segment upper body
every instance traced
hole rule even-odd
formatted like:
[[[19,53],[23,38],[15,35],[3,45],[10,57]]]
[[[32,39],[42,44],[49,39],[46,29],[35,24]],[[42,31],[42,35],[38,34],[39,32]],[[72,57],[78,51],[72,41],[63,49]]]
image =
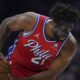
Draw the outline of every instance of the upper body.
[[[63,47],[60,46],[59,48],[61,48],[59,52],[59,54],[60,55],[56,56],[58,52],[57,52],[55,48],[53,47],[53,52],[52,49],[48,47],[51,51],[51,54],[54,54],[53,58],[52,56],[53,60],[51,60],[50,64],[50,66],[48,62],[48,67],[47,69],[43,67],[44,69],[38,73],[34,75],[32,75],[28,77],[25,76],[21,78],[14,78],[14,80],[18,80],[16,79],[23,80],[52,80],[53,76],[57,76],[68,66],[72,59],[75,54],[75,53],[77,49],[77,44],[76,40],[70,32],[72,28],[73,27],[69,27],[73,25],[71,22],[70,26],[68,23],[67,25],[67,22],[63,20],[58,23],[57,22],[55,19],[56,19],[54,15],[53,17],[55,18],[52,18],[46,21],[45,26],[45,34],[44,32],[45,37],[48,41],[52,41],[54,37],[56,41],[56,43],[60,43],[59,42],[61,43],[61,46],[66,39],[65,45],[64,43]],[[16,15],[14,16],[6,19],[2,22],[1,26],[1,30],[3,30],[3,32],[0,31],[2,33],[3,33],[1,38],[0,36],[0,41],[4,42],[2,44],[5,42],[1,40],[6,34],[7,37],[6,32],[9,31],[22,31],[23,33],[26,32],[32,32],[37,20],[37,18],[39,15],[39,14],[32,12],[27,12],[22,14]],[[45,44],[44,39],[40,39],[39,42],[39,43],[43,48],[41,40],[43,40],[43,42],[45,45],[46,46],[45,48],[46,50],[49,43],[50,42],[47,42],[48,44]],[[25,39],[23,36],[20,36],[19,40],[20,39],[19,43],[21,40],[22,39],[23,39],[22,43],[25,43]],[[31,38],[29,36],[28,38],[29,38],[28,40],[27,38],[26,37],[27,41],[28,42],[30,41],[28,41]],[[33,37],[31,37],[32,39],[34,39],[38,41],[38,40]],[[15,56],[14,54],[12,59],[14,59]],[[17,43],[18,47],[20,46]],[[27,44],[27,46],[30,45],[30,44]],[[0,45],[1,48],[3,46],[1,45]],[[31,43],[32,44],[35,44],[33,43],[35,42]],[[19,56],[18,54],[17,58]],[[51,59],[50,57],[49,61]],[[51,46],[52,48],[52,45],[50,45]],[[35,48],[31,48],[34,49],[35,49]],[[68,36],[68,40],[67,38]],[[32,47],[32,45],[30,46]],[[15,52],[13,53],[15,54]],[[14,63],[16,63],[15,61]],[[13,77],[15,77],[14,75]],[[57,25],[58,24],[60,25]],[[34,63],[34,60],[33,61]],[[44,63],[44,60],[43,61]]]

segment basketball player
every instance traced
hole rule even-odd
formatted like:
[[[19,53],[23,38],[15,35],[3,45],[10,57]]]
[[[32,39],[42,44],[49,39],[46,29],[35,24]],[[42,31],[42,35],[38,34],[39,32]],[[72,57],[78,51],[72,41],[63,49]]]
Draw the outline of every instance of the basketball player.
[[[55,80],[58,75],[69,65],[72,59],[76,52],[77,48],[77,42],[73,35],[71,34],[71,30],[74,29],[75,26],[74,25],[79,19],[79,12],[75,8],[68,4],[58,3],[55,5],[54,5],[50,11],[50,17],[44,16],[45,15],[38,14],[34,12],[28,12],[21,14],[16,15],[6,19],[2,22],[0,29],[0,46],[2,49],[3,44],[7,38],[7,37],[11,31],[21,31],[21,32],[16,40],[15,38],[14,44],[11,46],[10,46],[8,55],[6,57],[7,61],[10,62],[11,62],[11,70],[12,80]]]

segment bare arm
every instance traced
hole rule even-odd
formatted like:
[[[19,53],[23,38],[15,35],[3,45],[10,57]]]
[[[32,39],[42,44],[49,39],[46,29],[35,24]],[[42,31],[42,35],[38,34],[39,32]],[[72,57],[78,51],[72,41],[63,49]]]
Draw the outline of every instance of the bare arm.
[[[11,31],[17,31],[22,30],[27,31],[25,32],[31,31],[35,24],[37,19],[37,15],[39,15],[33,12],[27,12],[25,13],[16,15],[9,18],[7,18],[7,23],[6,24],[9,28]]]
[[[0,26],[0,47],[1,49],[6,40],[11,31],[18,31],[23,30],[27,32],[32,30],[32,29],[36,22],[37,16],[37,14],[32,12],[25,12],[27,13],[20,14],[7,18],[4,20],[3,20],[1,25]]]
[[[37,74],[33,76],[27,78],[25,77],[26,78],[14,79],[15,80],[52,80],[53,76],[57,76],[68,66],[72,59],[75,54],[75,53],[77,49],[77,43],[73,36],[71,34],[71,36],[64,46],[61,51],[61,53],[54,61],[51,66],[48,70]]]
[[[10,33],[9,29],[7,28],[9,27],[4,27],[6,24],[5,25],[6,21],[5,19],[0,26],[0,48],[1,50],[3,46]]]

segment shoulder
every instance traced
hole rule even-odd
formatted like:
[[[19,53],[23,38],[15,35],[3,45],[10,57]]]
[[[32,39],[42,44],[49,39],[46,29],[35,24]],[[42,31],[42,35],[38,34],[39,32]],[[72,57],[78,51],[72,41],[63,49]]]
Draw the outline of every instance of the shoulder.
[[[33,17],[39,15],[38,13],[32,12],[26,12],[22,14],[26,16],[27,15]]]
[[[24,16],[24,18],[31,20],[32,20],[36,19],[39,14],[34,12],[26,12],[19,15],[21,16],[19,17]]]
[[[16,29],[17,31],[17,27],[18,28],[22,29],[23,27],[23,30],[27,31],[32,30],[33,27],[36,23],[37,18],[39,14],[38,14],[34,12],[26,12],[24,13],[15,15],[7,18],[3,20],[3,24],[4,22],[6,26],[9,26],[9,28],[13,28],[15,27]],[[12,27],[10,27],[10,26],[11,26]],[[14,26],[14,27],[13,27],[13,26]]]
[[[66,42],[64,46],[69,48],[69,46],[72,47],[76,47],[77,45],[77,41],[74,36],[70,33]]]
[[[64,59],[67,60],[71,60],[75,54],[77,50],[77,42],[74,36],[70,33],[68,38],[63,47],[61,50],[60,56]]]
[[[24,13],[12,16],[12,18],[15,18],[15,20],[23,22],[27,24],[27,26],[30,22],[30,24],[35,22],[37,18],[37,16],[40,14],[33,12],[26,12]]]
[[[24,25],[25,25],[25,29],[24,30],[26,31],[28,29],[32,30],[35,24],[36,24],[37,18],[39,15],[38,13],[32,12],[27,12],[22,14],[21,14],[19,18],[21,18],[19,20],[23,21]]]

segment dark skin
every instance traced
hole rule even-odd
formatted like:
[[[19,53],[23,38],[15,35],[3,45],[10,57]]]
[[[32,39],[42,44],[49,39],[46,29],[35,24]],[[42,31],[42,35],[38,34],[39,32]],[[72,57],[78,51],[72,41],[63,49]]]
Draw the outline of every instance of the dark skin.
[[[32,76],[28,77],[25,76],[24,78],[15,78],[13,75],[12,80],[52,80],[53,76],[58,76],[63,70],[64,72],[64,70],[70,63],[72,59],[76,52],[77,48],[77,42],[75,38],[74,39],[73,35],[70,35],[69,39],[67,41],[62,49],[61,48],[60,54],[53,62],[50,67],[47,71],[44,71]],[[3,21],[0,27],[1,28],[0,31],[1,32],[0,35],[0,43],[2,43],[0,46],[1,48],[3,44],[2,41],[3,36],[8,36],[7,31],[4,30],[9,30],[9,32],[14,31],[25,30],[23,31],[28,32],[32,31],[32,29],[36,22],[37,18],[37,17],[39,14],[32,12],[29,12],[25,13],[13,16],[13,17],[8,18]],[[56,25],[55,21],[51,21],[46,24],[46,28],[44,29],[46,29],[46,33],[45,34],[47,39],[49,40],[54,37],[54,34],[53,34],[55,31],[55,25]],[[63,38],[59,38],[61,39],[65,38],[64,37],[65,36],[60,36]],[[2,29],[2,27],[3,25],[4,29]],[[6,41],[7,37],[6,39],[3,41]]]

